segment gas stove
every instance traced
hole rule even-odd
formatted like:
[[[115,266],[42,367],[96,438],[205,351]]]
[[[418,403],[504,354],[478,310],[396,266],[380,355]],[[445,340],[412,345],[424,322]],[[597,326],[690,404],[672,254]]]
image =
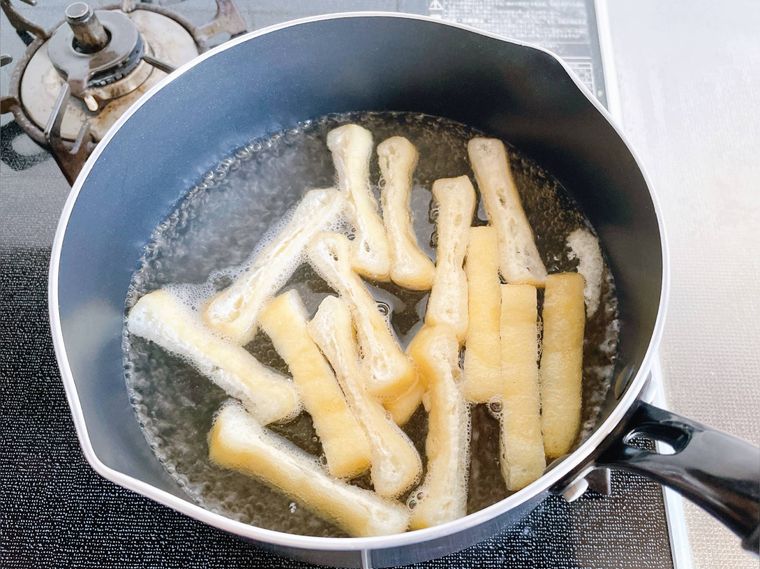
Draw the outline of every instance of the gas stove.
[[[216,0],[216,16],[210,21],[197,27],[177,13],[157,5],[125,0],[121,3],[95,10],[84,2],[73,2],[63,10],[64,20],[49,29],[43,28],[17,11],[10,0],[0,0],[0,6],[19,37],[27,46],[12,75],[8,94],[2,97],[2,113],[12,113],[18,126],[37,143],[49,149],[68,181],[72,183],[95,146],[122,113],[144,93],[174,69],[208,49],[211,40],[225,34],[229,39],[246,31],[246,23],[232,0]],[[3,56],[3,66],[12,62],[11,56]],[[37,0],[22,0],[34,6]]]
[[[5,16],[0,16],[2,64],[2,132],[0,139],[0,398],[3,403],[0,437],[9,443],[0,452],[0,502],[9,487],[12,509],[0,508],[0,566],[11,567],[98,565],[100,555],[144,565],[168,567],[240,566],[275,567],[287,563],[274,555],[181,516],[101,480],[82,459],[60,383],[48,331],[45,293],[50,243],[68,186],[106,130],[142,93],[173,69],[215,44],[239,33],[292,19],[329,12],[371,10],[411,12],[451,20],[540,45],[559,53],[600,101],[614,108],[613,83],[605,78],[593,0],[236,0],[165,0],[102,6],[46,0],[36,7],[20,5],[20,0],[0,0]],[[684,568],[677,552],[683,549],[677,507],[657,486],[634,475],[614,473],[570,504],[560,496],[549,498],[519,525],[480,545],[423,567],[557,567]],[[655,368],[652,394],[657,395],[661,373]],[[71,551],[83,552],[76,562]]]

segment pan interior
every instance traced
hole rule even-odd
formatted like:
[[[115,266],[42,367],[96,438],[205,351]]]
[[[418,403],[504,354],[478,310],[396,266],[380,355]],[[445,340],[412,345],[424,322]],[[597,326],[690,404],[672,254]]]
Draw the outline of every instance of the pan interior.
[[[416,145],[421,155],[414,177],[412,204],[415,230],[421,246],[434,256],[434,211],[430,210],[432,182],[437,178],[471,174],[466,151],[467,140],[482,133],[451,120],[414,113],[365,112],[327,116],[252,142],[232,152],[194,186],[155,230],[131,282],[126,302],[126,311],[146,292],[172,284],[190,285],[184,290],[203,293],[220,289],[229,284],[231,269],[241,264],[309,188],[332,186],[335,172],[325,142],[328,130],[353,121],[371,130],[377,143],[392,135],[404,135]],[[340,531],[278,493],[245,476],[216,468],[208,462],[206,438],[214,414],[226,395],[187,364],[125,331],[123,341],[126,380],[135,414],[151,448],[168,473],[197,504],[228,517],[272,530],[316,536],[341,536]],[[548,272],[572,271],[578,268],[566,245],[567,234],[580,227],[595,232],[568,190],[536,162],[518,149],[511,147],[512,169]],[[584,378],[583,439],[596,427],[609,389],[617,354],[619,326],[614,280],[605,260],[600,307],[587,322],[584,351]],[[468,512],[474,512],[507,496],[498,466],[499,442],[498,408],[473,407]],[[389,311],[391,324],[405,346],[420,326],[428,293],[411,292],[387,283],[371,283],[370,288],[381,308]],[[312,314],[330,288],[307,265],[302,265],[285,288],[297,288]],[[320,456],[321,448],[308,415],[303,413],[295,422],[273,428],[309,452]],[[284,372],[288,372],[265,335],[260,334],[246,347],[262,362]],[[420,408],[405,429],[424,457],[426,416]],[[373,184],[379,178],[376,158],[371,166]],[[485,216],[480,206],[475,224],[484,224]],[[368,479],[355,480],[356,485],[369,487]]]

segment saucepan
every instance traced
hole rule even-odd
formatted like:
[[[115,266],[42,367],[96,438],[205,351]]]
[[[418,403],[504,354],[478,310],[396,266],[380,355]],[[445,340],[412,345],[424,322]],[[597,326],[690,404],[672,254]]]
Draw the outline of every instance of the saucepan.
[[[737,534],[746,549],[757,552],[760,509],[760,451],[752,445],[646,403],[642,397],[661,335],[668,297],[668,261],[662,222],[651,188],[636,157],[604,109],[556,57],[549,52],[458,25],[416,16],[381,14],[347,14],[302,20],[247,34],[206,53],[170,75],[124,115],[95,150],[76,182],[61,217],[52,253],[49,288],[51,327],[60,368],[83,452],[95,470],[112,481],[195,518],[292,557],[323,564],[346,566],[391,566],[433,558],[472,545],[520,519],[550,493],[577,495],[585,488],[585,477],[596,469],[609,467],[638,472],[674,489],[703,507]],[[121,343],[125,299],[131,275],[153,230],[204,172],[250,140],[326,114],[362,110],[410,111],[449,118],[509,141],[559,178],[595,226],[616,280],[621,324],[617,369],[595,430],[571,453],[528,487],[485,509],[444,525],[398,535],[366,538],[326,538],[286,534],[241,523],[200,507],[168,476],[148,446],[133,413],[124,380]],[[654,447],[632,443],[641,437],[663,444]]]

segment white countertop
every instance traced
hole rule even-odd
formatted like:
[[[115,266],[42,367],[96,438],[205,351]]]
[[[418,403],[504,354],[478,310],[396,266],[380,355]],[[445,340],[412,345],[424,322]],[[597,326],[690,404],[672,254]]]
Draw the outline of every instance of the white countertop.
[[[598,0],[603,51],[611,64],[607,69],[611,109],[616,113],[651,178],[663,212],[671,258],[672,288],[661,355],[667,399],[670,409],[760,445],[760,1],[734,0],[719,3],[708,0]],[[741,550],[736,537],[697,507],[686,503],[685,510],[694,568],[758,569],[758,560]]]

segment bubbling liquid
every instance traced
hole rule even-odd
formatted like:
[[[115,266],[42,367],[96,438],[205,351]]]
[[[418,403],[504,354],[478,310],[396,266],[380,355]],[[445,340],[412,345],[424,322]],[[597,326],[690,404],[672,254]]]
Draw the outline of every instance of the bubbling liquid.
[[[482,133],[455,122],[431,116],[407,113],[355,113],[327,116],[248,144],[223,160],[194,187],[155,230],[132,280],[126,302],[127,312],[141,296],[157,288],[169,287],[195,310],[206,298],[229,285],[245,268],[253,253],[266,245],[287,220],[296,204],[308,189],[333,186],[335,173],[325,139],[329,130],[352,121],[372,131],[376,144],[393,135],[404,135],[417,147],[420,156],[411,197],[414,229],[421,247],[434,259],[436,210],[430,190],[435,179],[472,173],[467,156],[466,142]],[[133,406],[148,443],[169,474],[200,506],[231,518],[268,529],[313,536],[342,536],[340,531],[281,494],[242,474],[218,468],[209,463],[206,438],[214,415],[227,395],[193,368],[150,342],[128,335],[125,328],[123,341],[126,380]],[[548,272],[575,271],[579,260],[566,246],[567,235],[578,229],[594,230],[565,189],[547,172],[518,150],[510,147],[512,171]],[[606,262],[603,268],[599,308],[587,322],[584,342],[583,421],[581,439],[588,435],[595,426],[613,374],[619,331],[614,281]],[[499,405],[492,404],[472,407],[468,509],[470,513],[499,501],[508,494],[499,469]],[[391,283],[368,283],[369,289],[405,348],[421,326],[429,293],[405,290]],[[312,316],[321,300],[333,291],[307,264],[301,263],[283,289],[296,288]],[[312,455],[324,458],[310,418],[305,412],[290,424],[269,426]],[[264,333],[259,333],[246,348],[263,363],[286,374],[287,368]],[[428,422],[421,407],[404,428],[423,457]],[[376,185],[380,174],[375,154],[371,166],[371,180]],[[371,488],[367,475],[352,482],[360,487]],[[485,225],[485,217],[480,206],[474,225]],[[338,224],[335,228],[350,236],[350,228]]]

